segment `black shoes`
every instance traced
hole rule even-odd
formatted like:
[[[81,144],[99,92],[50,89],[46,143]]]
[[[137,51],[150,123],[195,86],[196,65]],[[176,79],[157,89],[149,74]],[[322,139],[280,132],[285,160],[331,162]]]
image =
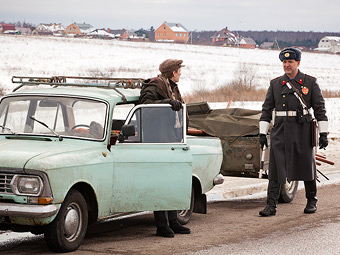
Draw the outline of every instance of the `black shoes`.
[[[176,220],[171,220],[169,223],[170,228],[172,229],[174,233],[181,234],[190,234],[190,229],[186,227],[185,227],[182,225]]]
[[[259,215],[265,217],[269,216],[276,215],[276,208],[271,206],[266,206],[264,209],[259,212]]]
[[[174,233],[181,234],[190,234],[190,229],[181,225],[177,220],[172,220],[171,222],[170,220],[169,226],[167,226],[157,227],[156,235],[164,237],[168,237],[170,238],[174,237]]]
[[[304,210],[304,213],[310,214],[311,213],[315,213],[317,209],[317,200],[315,199],[308,199],[307,202],[307,204]]]
[[[157,227],[156,235],[160,236],[165,237],[173,238],[174,236],[174,231],[168,226],[164,226],[162,227]]]
[[[304,213],[308,214],[315,213],[317,209],[317,200],[315,199],[308,199],[307,204],[304,210]],[[276,208],[270,206],[266,206],[263,210],[259,212],[259,215],[264,217],[269,216],[276,215]]]

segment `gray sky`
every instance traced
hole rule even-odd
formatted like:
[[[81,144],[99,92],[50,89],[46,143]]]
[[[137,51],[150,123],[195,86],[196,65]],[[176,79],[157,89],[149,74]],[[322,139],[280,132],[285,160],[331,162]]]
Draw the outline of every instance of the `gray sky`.
[[[97,28],[125,29],[137,29],[141,28],[148,29],[152,26],[157,29],[164,21],[180,23],[190,31],[219,30],[226,26],[231,30],[272,30],[328,32],[340,32],[340,24],[339,20],[340,6],[340,0],[304,0],[286,1],[264,0],[236,0],[231,1],[225,0],[110,0],[58,0],[54,1],[46,0],[0,0],[0,21],[12,22],[19,21],[24,21],[38,25],[40,23],[62,23],[65,27],[74,22],[85,22]]]

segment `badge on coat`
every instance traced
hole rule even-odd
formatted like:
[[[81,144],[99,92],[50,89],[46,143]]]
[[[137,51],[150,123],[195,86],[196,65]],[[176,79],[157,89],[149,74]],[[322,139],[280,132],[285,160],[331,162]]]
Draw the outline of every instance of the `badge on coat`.
[[[307,95],[309,91],[310,90],[306,87],[303,87],[302,89],[302,93],[305,95]]]

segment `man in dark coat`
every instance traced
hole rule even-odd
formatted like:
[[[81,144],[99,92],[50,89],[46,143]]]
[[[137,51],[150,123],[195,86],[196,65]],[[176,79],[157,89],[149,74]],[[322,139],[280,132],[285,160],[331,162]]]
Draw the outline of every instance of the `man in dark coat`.
[[[270,139],[269,180],[267,198],[267,205],[264,210],[260,211],[260,216],[268,216],[276,214],[276,205],[280,193],[281,185],[294,180],[300,180],[304,181],[307,204],[304,210],[305,213],[313,213],[317,210],[316,185],[316,167],[314,146],[312,144],[312,137],[311,128],[312,116],[309,109],[313,107],[314,115],[318,123],[319,133],[319,143],[320,149],[327,147],[328,143],[327,137],[328,131],[328,119],[326,115],[325,102],[318,84],[316,78],[302,73],[298,68],[300,64],[301,56],[301,51],[294,48],[286,48],[280,52],[279,57],[282,62],[285,74],[271,81],[265,100],[262,107],[262,114],[260,118],[260,141],[262,149],[267,145],[267,134],[272,118],[272,113],[274,109],[275,119],[274,124],[271,130]]]
[[[147,104],[162,103],[171,104],[173,111],[179,111],[182,107],[183,100],[179,91],[177,83],[179,80],[181,74],[182,60],[168,59],[160,64],[159,69],[161,74],[153,78],[145,80],[143,83],[139,100],[142,103]],[[171,211],[155,211],[154,216],[157,228],[156,235],[167,237],[174,237],[174,233],[185,234],[190,234],[190,229],[183,226],[177,221],[177,213],[176,209]]]

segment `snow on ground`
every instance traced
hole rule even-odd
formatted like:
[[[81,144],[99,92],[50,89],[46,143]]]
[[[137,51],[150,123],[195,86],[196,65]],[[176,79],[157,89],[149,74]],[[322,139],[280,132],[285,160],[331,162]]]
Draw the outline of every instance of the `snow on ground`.
[[[4,87],[8,91],[15,86],[11,82],[12,75],[33,76],[50,76],[55,75],[86,76],[95,75],[100,76],[104,74],[117,77],[134,77],[149,78],[158,74],[158,65],[167,58],[183,59],[186,67],[182,69],[182,74],[179,86],[184,95],[196,89],[207,88],[215,88],[224,85],[234,79],[242,66],[255,74],[255,83],[260,87],[267,88],[271,79],[283,74],[281,63],[278,58],[279,51],[275,50],[245,49],[225,47],[191,45],[185,44],[137,42],[76,38],[34,37],[0,35],[0,87]],[[338,90],[340,86],[340,56],[331,54],[303,52],[300,71],[317,77],[322,89]]]
[[[8,92],[16,86],[10,82],[13,75],[21,76],[49,76],[58,75],[81,76],[99,76],[108,75],[112,77],[136,77],[147,78],[158,75],[158,66],[164,59],[171,58],[183,59],[186,66],[182,69],[182,74],[179,86],[183,94],[190,93],[195,89],[206,88],[215,88],[221,86],[234,79],[240,68],[245,67],[256,74],[254,83],[260,87],[267,88],[271,79],[283,74],[282,65],[278,58],[279,51],[275,50],[245,49],[225,47],[191,45],[187,44],[136,42],[77,38],[20,36],[6,35],[0,35],[0,86]],[[303,52],[300,70],[306,73],[316,76],[322,89],[339,90],[340,86],[340,55],[317,53]],[[331,128],[335,132],[340,132],[339,114],[340,106],[339,99],[325,99]],[[231,107],[241,107],[255,109],[261,109],[262,102],[233,102]],[[225,107],[222,102],[219,107]]]
[[[206,88],[215,88],[221,86],[234,79],[241,67],[246,66],[250,71],[255,73],[255,83],[260,87],[267,88],[271,79],[283,74],[282,65],[278,58],[279,51],[275,50],[245,49],[225,47],[191,45],[185,44],[137,42],[76,38],[20,36],[6,35],[0,35],[0,86],[8,92],[18,84],[11,84],[11,77],[15,75],[28,76],[49,76],[58,75],[81,76],[99,76],[108,75],[112,77],[136,77],[147,78],[158,75],[158,65],[167,58],[183,59],[186,66],[182,69],[182,74],[179,86],[183,94],[190,93],[195,89]],[[316,76],[322,89],[339,90],[340,86],[340,55],[317,53],[303,52],[300,70],[306,73]],[[339,99],[326,99],[326,105],[328,112],[331,130],[340,134],[339,112],[340,108]],[[261,109],[262,102],[233,102],[231,107],[241,107],[255,109]],[[226,107],[220,102],[219,108]]]

